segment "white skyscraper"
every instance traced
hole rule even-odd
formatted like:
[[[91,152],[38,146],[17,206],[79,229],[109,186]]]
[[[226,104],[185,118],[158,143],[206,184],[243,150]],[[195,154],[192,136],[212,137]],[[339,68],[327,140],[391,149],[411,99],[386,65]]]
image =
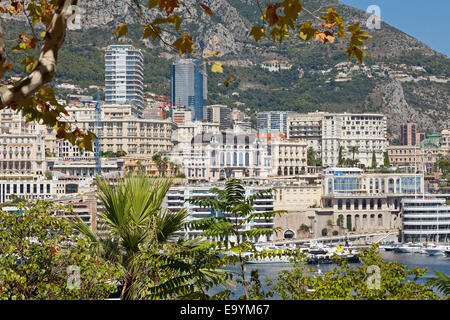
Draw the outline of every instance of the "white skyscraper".
[[[105,101],[108,104],[132,104],[142,106],[143,104],[143,68],[143,55],[140,49],[137,49],[130,45],[111,45],[106,49],[105,56],[105,88],[106,86]]]

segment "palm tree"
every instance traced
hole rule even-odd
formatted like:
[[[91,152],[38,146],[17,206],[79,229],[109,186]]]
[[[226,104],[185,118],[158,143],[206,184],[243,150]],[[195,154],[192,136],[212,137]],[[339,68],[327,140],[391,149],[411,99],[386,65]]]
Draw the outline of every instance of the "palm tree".
[[[237,254],[235,255],[227,256],[223,259],[231,263],[240,263],[241,278],[240,282],[243,286],[245,299],[249,300],[248,289],[248,284],[245,277],[245,259],[244,252],[255,250],[253,243],[249,240],[271,235],[279,229],[269,227],[256,229],[244,230],[244,224],[256,221],[267,220],[286,211],[269,211],[260,213],[255,212],[254,203],[256,199],[262,198],[272,193],[272,189],[263,190],[255,193],[247,197],[244,185],[241,179],[231,179],[226,181],[224,189],[215,188],[211,188],[210,191],[215,194],[215,198],[194,198],[186,199],[187,202],[211,209],[215,216],[190,222],[188,225],[194,229],[203,231],[202,235],[216,239],[228,239],[228,237],[234,237],[236,242],[220,241],[216,241],[223,252],[230,250]],[[252,256],[257,259],[259,258],[258,254]]]
[[[357,146],[349,146],[351,147],[347,147],[349,148],[349,152],[353,153],[352,154],[352,161],[355,165],[355,153],[359,153],[359,147]]]
[[[133,290],[138,274],[139,266],[136,262],[144,246],[157,248],[162,244],[175,240],[175,233],[183,229],[188,213],[183,209],[175,213],[170,213],[161,207],[163,201],[172,183],[171,179],[151,179],[142,175],[131,175],[117,181],[114,185],[111,181],[97,179],[98,192],[97,193],[105,208],[99,215],[104,231],[101,235],[95,233],[80,219],[73,223],[74,228],[89,239],[93,249],[102,257],[120,265],[122,269],[122,288],[121,299],[129,299],[134,295]]]
[[[344,160],[342,152],[343,151],[343,147],[341,146],[339,146],[338,161],[338,165],[339,167],[343,165],[344,164]]]
[[[447,297],[447,299],[450,298],[450,277],[444,273],[438,271],[434,271],[434,276],[428,278],[427,281],[428,284],[434,287],[441,293]]]
[[[169,161],[167,157],[162,157],[162,155],[158,154],[156,154],[152,156],[152,159],[155,163],[158,169],[159,175],[164,177],[166,172]]]

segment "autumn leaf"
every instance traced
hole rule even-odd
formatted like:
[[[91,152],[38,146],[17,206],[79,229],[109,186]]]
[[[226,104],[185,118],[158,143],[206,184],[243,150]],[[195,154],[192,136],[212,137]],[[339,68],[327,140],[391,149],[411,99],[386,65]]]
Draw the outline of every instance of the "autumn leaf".
[[[369,56],[367,54],[358,47],[354,46],[350,46],[347,50],[347,60],[349,61],[351,60],[351,56],[354,56],[356,60],[360,63],[362,63],[363,57],[363,55]]]
[[[256,26],[254,26],[251,30],[249,34],[249,35],[254,37],[255,41],[258,42],[263,36],[266,37],[266,30],[264,28]]]
[[[173,45],[178,51],[179,55],[181,55],[187,52],[191,53],[192,54],[194,50],[193,49],[194,44],[191,37],[185,33],[183,31],[183,38],[180,38],[176,40],[173,44]]]
[[[207,57],[211,56],[216,55],[216,56],[220,54],[220,52],[216,51],[214,52],[205,53],[204,56]]]
[[[324,44],[328,42],[332,43],[334,42],[336,38],[333,34],[328,31],[321,31],[319,30],[315,32],[314,37],[319,40]]]
[[[209,15],[212,15],[213,13],[211,9],[207,6],[202,3],[195,3],[194,6],[201,6],[201,7],[204,11],[206,13]]]
[[[310,40],[314,36],[317,29],[311,28],[311,22],[309,21],[307,21],[300,26],[298,38],[303,40],[306,41]]]
[[[27,48],[31,48],[35,49],[36,47],[36,43],[40,41],[38,38],[34,37],[31,39],[30,39],[25,35],[23,34],[19,34],[19,38],[24,42]]]
[[[151,36],[154,42],[156,39],[161,31],[161,30],[159,27],[155,26],[146,26],[141,28],[144,29],[144,33],[142,38],[145,39]]]
[[[122,38],[121,37],[126,35],[128,32],[127,24],[123,24],[119,26],[113,33],[113,34],[117,34],[118,38]]]
[[[322,23],[322,26],[327,28],[332,29],[335,23],[329,23],[331,24],[326,23]]]
[[[363,46],[364,42],[363,41],[368,39],[372,37],[372,36],[363,31],[360,30],[360,24],[358,23],[348,27],[348,31],[352,34],[352,36],[350,40],[350,44],[353,46]]]
[[[214,62],[211,68],[211,71],[214,73],[223,73],[223,70],[222,63],[217,61],[215,62]]]
[[[276,12],[279,7],[280,7],[280,3],[273,5],[269,3],[268,3],[265,11],[262,17],[262,20],[268,20],[269,24],[269,26],[274,26],[279,20],[279,18]]]
[[[233,78],[232,75],[233,74],[230,74],[226,81],[224,83],[225,86],[228,87],[230,82],[231,82]]]
[[[159,4],[159,8],[162,9],[164,8],[167,14],[168,15],[169,15],[173,12],[175,8],[179,7],[178,0],[160,0]]]
[[[296,0],[286,0],[280,5],[284,7],[284,13],[286,18],[290,20],[294,23],[297,19],[302,9],[302,5],[300,1]]]

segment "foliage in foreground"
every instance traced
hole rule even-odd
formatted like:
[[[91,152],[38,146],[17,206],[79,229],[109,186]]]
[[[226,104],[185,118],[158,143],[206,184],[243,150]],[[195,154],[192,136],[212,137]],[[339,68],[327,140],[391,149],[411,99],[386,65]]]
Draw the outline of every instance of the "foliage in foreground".
[[[277,229],[267,225],[272,218],[285,212],[286,211],[273,211],[257,212],[254,206],[256,200],[263,199],[272,193],[272,189],[261,190],[251,195],[247,196],[243,181],[238,179],[228,179],[223,189],[215,188],[211,188],[210,191],[215,194],[215,198],[195,198],[187,199],[186,201],[204,208],[209,208],[213,213],[211,217],[195,220],[189,223],[188,226],[193,229],[202,231],[200,235],[211,239],[210,246],[212,250],[218,250],[224,255],[221,260],[224,265],[233,265],[238,263],[240,267],[240,276],[239,283],[243,286],[245,299],[250,299],[248,292],[248,284],[245,273],[245,261],[249,259],[259,259],[282,254],[275,250],[257,251],[253,243],[253,240],[271,236]],[[261,224],[256,228],[246,230],[246,224],[255,224],[257,223]]]
[[[186,241],[181,238],[177,239],[176,234],[183,230],[188,213],[183,209],[177,212],[170,212],[162,207],[162,203],[172,183],[171,179],[155,179],[142,175],[130,175],[114,184],[110,180],[97,181],[99,189],[98,194],[105,207],[104,211],[99,214],[99,219],[103,222],[101,234],[95,234],[79,219],[73,226],[88,238],[94,251],[100,256],[119,266],[121,271],[120,282],[123,287],[120,299],[163,299],[204,298],[207,289],[226,280],[226,276],[224,272],[217,270],[214,262],[217,257],[214,251],[204,247],[204,243],[200,240]]]
[[[38,300],[45,299],[54,300],[61,299],[65,300],[74,299],[105,299],[117,289],[113,282],[117,272],[114,265],[89,252],[87,242],[75,236],[74,231],[70,228],[66,219],[52,216],[50,212],[54,212],[58,209],[54,204],[42,201],[18,206],[22,213],[15,213],[0,211],[0,299]],[[79,283],[76,268],[79,268]]]
[[[432,300],[440,298],[433,291],[431,283],[420,284],[416,282],[427,273],[427,268],[421,269],[416,267],[410,268],[397,262],[388,262],[383,259],[376,245],[371,248],[361,251],[361,265],[352,265],[335,255],[335,261],[338,267],[321,275],[312,273],[313,269],[306,267],[306,257],[302,255],[297,256],[294,262],[292,270],[285,270],[278,275],[277,282],[272,288],[284,299],[293,300],[341,300],[345,299],[360,300]],[[378,281],[376,275],[380,276]]]

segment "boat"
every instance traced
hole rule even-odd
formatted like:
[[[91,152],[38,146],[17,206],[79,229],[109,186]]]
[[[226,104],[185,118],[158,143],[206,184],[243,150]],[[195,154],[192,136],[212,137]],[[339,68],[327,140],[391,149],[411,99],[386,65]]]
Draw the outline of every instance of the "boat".
[[[398,246],[395,250],[394,248],[394,252],[399,253],[419,253],[424,249],[422,244],[418,243],[414,244],[413,243],[409,243],[404,245]]]
[[[277,256],[273,257],[266,257],[258,259],[251,259],[245,260],[245,263],[248,264],[270,264],[287,263],[291,263],[290,260],[290,256]]]
[[[267,251],[276,251],[282,254],[268,256],[256,259],[254,258],[249,258],[245,259],[245,264],[270,264],[287,263],[291,263],[292,247],[283,247],[281,248],[273,246],[256,246],[256,252]],[[253,255],[253,253],[248,252],[243,254],[244,257]]]
[[[329,264],[333,263],[333,256],[336,255],[346,260],[350,263],[355,263],[359,262],[359,251],[354,248],[346,248],[340,246],[336,248],[328,248],[327,252],[323,254],[324,253],[316,254],[312,254],[310,253],[307,257],[307,264]]]
[[[381,246],[380,248],[387,252],[390,252],[395,250],[398,246],[396,244],[393,244],[389,245]]]
[[[428,247],[424,249],[427,254],[431,256],[439,255],[443,255],[446,248],[445,246],[431,246],[433,247]]]
[[[413,249],[409,246],[400,246],[396,248],[395,247],[394,252],[399,253],[412,253],[413,251]]]
[[[448,257],[450,257],[450,248],[446,248],[448,249],[444,250],[444,254]]]

